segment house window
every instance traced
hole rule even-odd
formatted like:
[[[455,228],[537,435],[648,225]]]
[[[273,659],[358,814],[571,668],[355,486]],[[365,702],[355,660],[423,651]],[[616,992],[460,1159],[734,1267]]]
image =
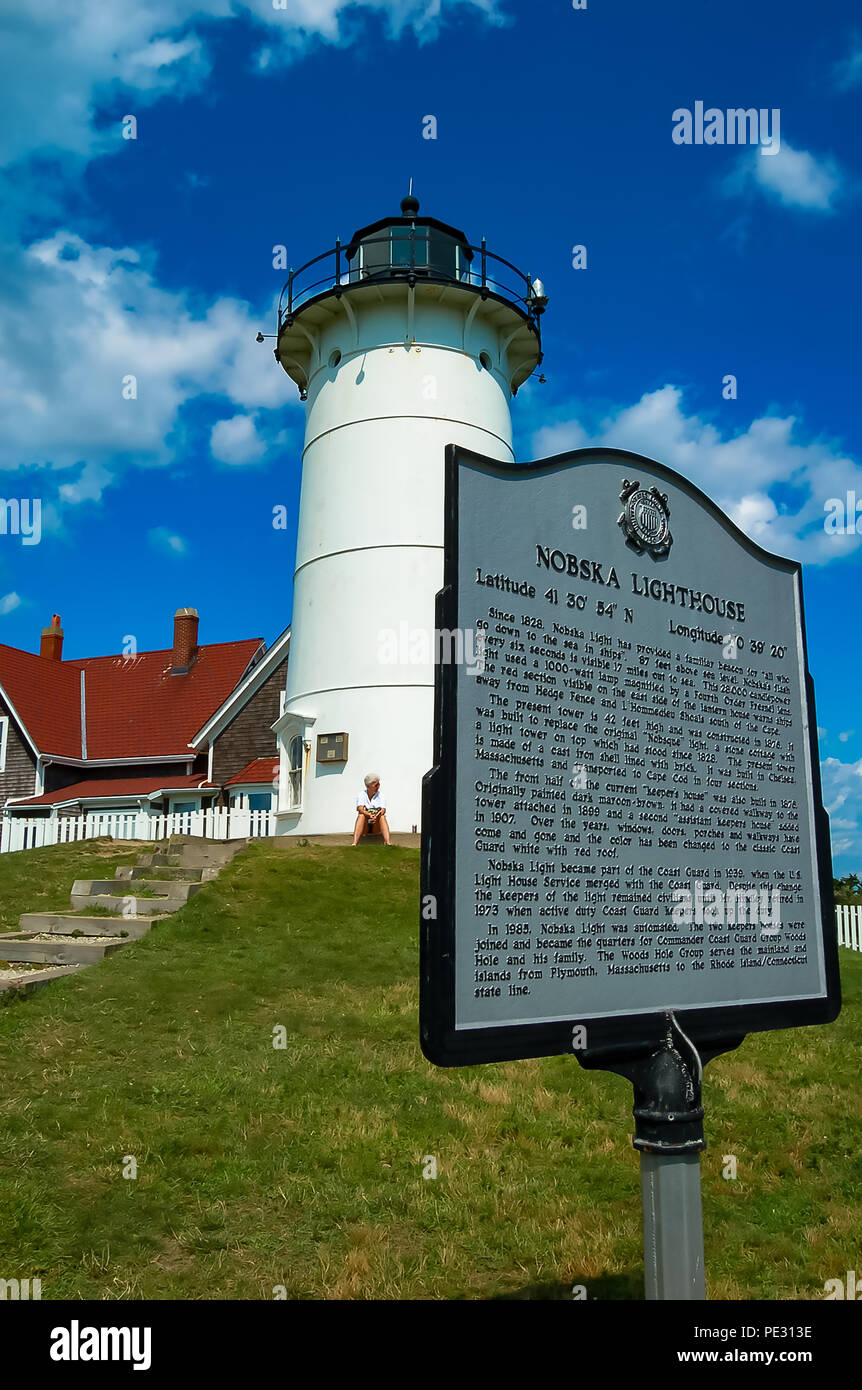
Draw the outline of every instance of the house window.
[[[196,812],[200,810],[200,802],[197,800],[173,800],[171,808],[173,812],[182,814]]]
[[[9,720],[8,716],[0,716],[0,773],[5,772],[8,737],[8,732]]]
[[[247,809],[251,811],[260,810],[268,811],[272,810],[273,793],[269,791],[260,791],[258,792],[236,792],[231,794],[231,807],[236,810],[243,810]]]
[[[288,775],[288,809],[292,809],[302,806],[302,785],[304,748],[302,736],[296,736],[290,740],[288,751],[289,768]]]

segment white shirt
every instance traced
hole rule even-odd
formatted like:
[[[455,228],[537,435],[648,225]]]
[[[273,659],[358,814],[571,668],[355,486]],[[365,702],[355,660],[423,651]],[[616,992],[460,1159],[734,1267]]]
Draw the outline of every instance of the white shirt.
[[[385,797],[382,791],[382,787],[379,787],[374,797],[369,798],[367,787],[363,792],[356,804],[360,807],[383,810],[386,806],[386,802]]]

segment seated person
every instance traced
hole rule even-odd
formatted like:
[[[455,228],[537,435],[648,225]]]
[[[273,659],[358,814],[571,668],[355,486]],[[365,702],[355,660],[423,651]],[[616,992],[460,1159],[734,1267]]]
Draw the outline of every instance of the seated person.
[[[354,829],[353,847],[357,847],[360,837],[367,832],[379,828],[386,845],[390,845],[390,832],[385,812],[386,804],[377,774],[368,773],[364,778],[365,790],[357,801],[357,816]]]

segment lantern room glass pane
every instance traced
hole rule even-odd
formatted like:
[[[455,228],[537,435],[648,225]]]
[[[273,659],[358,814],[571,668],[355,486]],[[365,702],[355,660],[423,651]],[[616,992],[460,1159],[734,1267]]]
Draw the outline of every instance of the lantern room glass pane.
[[[428,258],[427,229],[419,227],[414,229],[410,227],[397,227],[392,229],[391,264],[393,269],[409,268],[411,264],[411,243],[415,246],[413,264],[421,269],[426,267]]]
[[[400,274],[413,268],[419,273],[454,280],[469,279],[469,254],[458,240],[446,232],[425,226],[408,225],[391,227],[377,232],[360,244],[357,267],[351,272],[351,278],[375,278],[391,274]]]
[[[361,258],[361,272],[364,277],[379,274],[388,270],[390,259],[390,251],[389,238],[384,230],[375,236],[362,243],[360,252]]]
[[[456,240],[442,231],[432,228],[429,232],[429,249],[428,262],[429,268],[433,273],[453,279],[458,279],[458,244]]]

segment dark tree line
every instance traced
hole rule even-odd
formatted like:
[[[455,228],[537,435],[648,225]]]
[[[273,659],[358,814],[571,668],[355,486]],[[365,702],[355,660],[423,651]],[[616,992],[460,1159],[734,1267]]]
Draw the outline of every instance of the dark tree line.
[[[862,905],[862,881],[857,874],[852,874],[840,879],[833,878],[834,902],[838,905]]]

